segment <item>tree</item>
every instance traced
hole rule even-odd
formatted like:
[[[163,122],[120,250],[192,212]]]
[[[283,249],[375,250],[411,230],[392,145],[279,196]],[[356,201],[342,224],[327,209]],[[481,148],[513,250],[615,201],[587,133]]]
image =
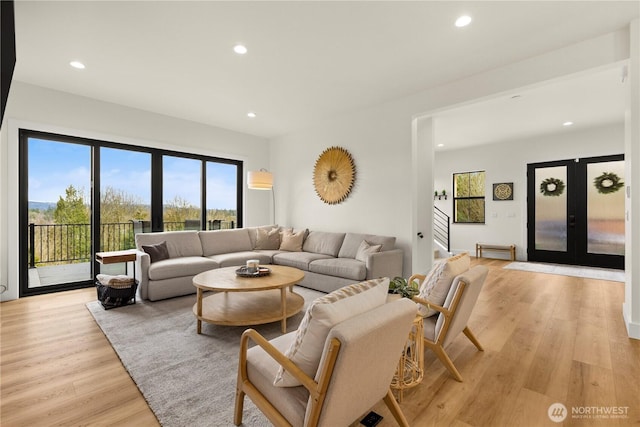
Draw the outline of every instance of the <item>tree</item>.
[[[90,219],[90,212],[88,207],[85,203],[84,190],[83,188],[77,189],[71,184],[65,191],[66,194],[64,199],[60,196],[54,212],[54,219],[56,224],[88,224]]]

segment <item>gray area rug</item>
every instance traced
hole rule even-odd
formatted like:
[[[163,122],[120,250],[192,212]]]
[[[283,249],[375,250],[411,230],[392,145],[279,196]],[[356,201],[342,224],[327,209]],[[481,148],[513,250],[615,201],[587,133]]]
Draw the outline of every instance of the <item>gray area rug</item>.
[[[625,272],[622,270],[599,268],[542,263],[524,262],[513,262],[503,267],[505,269],[517,270],[541,273],[554,274],[603,280],[625,282]]]
[[[124,366],[142,393],[161,424],[166,427],[233,426],[233,417],[240,336],[247,327],[220,326],[203,323],[201,336],[196,333],[196,322],[192,309],[195,302],[195,295],[154,302],[139,301],[134,305],[105,310],[98,301],[88,303],[87,307],[119,356]],[[243,426],[267,426],[271,425],[249,399],[245,398]],[[287,320],[287,330],[292,331],[297,328],[310,301],[325,294],[296,286],[294,290],[305,298],[305,309]],[[280,336],[280,322],[252,327],[269,339]]]

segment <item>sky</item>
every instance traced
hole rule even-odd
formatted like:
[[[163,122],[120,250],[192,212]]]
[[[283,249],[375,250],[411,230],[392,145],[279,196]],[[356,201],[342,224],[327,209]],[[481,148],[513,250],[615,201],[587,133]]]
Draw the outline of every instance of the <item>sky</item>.
[[[83,189],[85,196],[89,196],[91,185],[91,148],[80,144],[56,142],[39,139],[29,138],[29,201],[46,202],[57,202],[69,185]],[[151,155],[147,153],[101,147],[101,188],[109,186],[133,195],[143,204],[150,205],[151,174],[150,167]],[[165,204],[178,196],[195,206],[200,206],[200,164],[198,160],[165,156],[163,160],[163,196]],[[207,162],[207,209],[236,209],[236,165]]]

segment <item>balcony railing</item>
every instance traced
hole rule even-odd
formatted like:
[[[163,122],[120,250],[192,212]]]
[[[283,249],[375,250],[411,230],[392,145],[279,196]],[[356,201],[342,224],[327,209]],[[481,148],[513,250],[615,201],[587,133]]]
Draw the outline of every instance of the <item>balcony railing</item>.
[[[29,226],[29,266],[33,268],[39,265],[68,263],[87,262],[91,260],[91,229],[90,224],[31,224]],[[131,221],[123,223],[104,223],[100,225],[100,251],[112,251],[130,249],[135,247],[135,234],[140,233],[151,232],[150,221]],[[200,230],[200,220],[186,220],[179,222],[164,222],[164,231]],[[208,230],[230,229],[235,228],[235,221],[209,220],[206,225]]]

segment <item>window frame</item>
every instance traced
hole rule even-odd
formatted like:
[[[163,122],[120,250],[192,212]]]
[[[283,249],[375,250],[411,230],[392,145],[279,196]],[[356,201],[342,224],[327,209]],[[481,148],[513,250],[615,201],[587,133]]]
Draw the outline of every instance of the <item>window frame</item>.
[[[486,171],[482,170],[472,171],[453,173],[452,178],[452,199],[453,207],[452,211],[453,215],[453,223],[458,224],[486,224]],[[471,196],[469,190],[469,196],[458,196],[456,189],[456,177],[462,175],[469,175],[468,181],[471,182],[470,178],[472,174],[479,174],[480,172],[483,176],[482,196]],[[458,220],[458,209],[457,211],[458,201],[473,201],[478,200],[482,201],[482,221],[462,221]]]

